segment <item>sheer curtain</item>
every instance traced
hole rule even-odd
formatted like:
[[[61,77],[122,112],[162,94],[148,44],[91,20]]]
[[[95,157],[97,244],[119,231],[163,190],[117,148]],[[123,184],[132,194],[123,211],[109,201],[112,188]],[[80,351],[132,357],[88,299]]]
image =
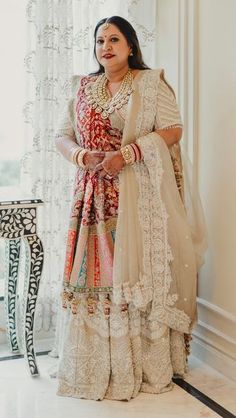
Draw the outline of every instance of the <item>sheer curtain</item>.
[[[38,225],[39,233],[44,245],[45,259],[37,306],[36,319],[36,330],[46,330],[55,329],[58,320],[57,313],[59,301],[60,286],[62,279],[67,230],[73,182],[74,168],[57,153],[54,143],[54,132],[57,124],[58,116],[65,104],[70,94],[70,78],[72,74],[85,74],[97,68],[96,64],[93,58],[93,29],[99,19],[113,15],[119,15],[129,20],[137,31],[145,61],[151,67],[155,68],[157,55],[156,46],[157,31],[156,24],[156,0],[150,0],[70,0],[29,0],[26,9],[28,40],[27,50],[25,58],[25,66],[27,74],[27,101],[24,107],[26,145],[26,150],[22,163],[22,171],[21,182],[23,190],[44,201],[44,205],[40,212]]]

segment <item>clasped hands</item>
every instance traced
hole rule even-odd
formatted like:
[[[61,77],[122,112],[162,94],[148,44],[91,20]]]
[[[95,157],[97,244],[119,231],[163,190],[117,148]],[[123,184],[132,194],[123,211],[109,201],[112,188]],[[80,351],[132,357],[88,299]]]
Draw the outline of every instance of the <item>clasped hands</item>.
[[[122,155],[121,151],[110,151],[106,152],[93,150],[95,151],[87,151],[83,157],[83,161],[85,165],[87,170],[93,171],[98,173],[99,177],[106,177],[111,178],[116,176],[122,169],[126,164]]]

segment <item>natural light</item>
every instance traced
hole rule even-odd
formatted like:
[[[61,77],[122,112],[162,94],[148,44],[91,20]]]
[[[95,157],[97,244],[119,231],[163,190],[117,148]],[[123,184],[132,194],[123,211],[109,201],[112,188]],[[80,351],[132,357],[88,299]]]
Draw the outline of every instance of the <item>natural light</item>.
[[[20,183],[20,160],[24,152],[24,128],[23,109],[25,98],[25,72],[24,65],[25,43],[25,0],[9,0],[6,2],[1,2],[0,7],[0,47],[1,55],[0,78],[0,111],[1,115],[0,134],[0,194],[4,198],[6,188],[11,186],[18,187]],[[0,246],[0,297],[3,293],[4,261],[4,243],[1,239]]]
[[[24,128],[23,109],[25,98],[25,86],[24,82],[25,76],[24,62],[25,46],[25,1],[9,0],[6,2],[1,2],[0,9],[0,47],[1,55],[0,78],[0,111],[1,115],[0,136],[0,187],[13,186],[18,186],[20,179],[20,160],[24,151]]]

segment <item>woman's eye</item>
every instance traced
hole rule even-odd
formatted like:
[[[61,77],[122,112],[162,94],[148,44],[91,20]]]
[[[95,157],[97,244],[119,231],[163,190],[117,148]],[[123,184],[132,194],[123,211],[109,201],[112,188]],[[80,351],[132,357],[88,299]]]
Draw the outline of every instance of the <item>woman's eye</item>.
[[[116,37],[112,37],[111,39],[110,37],[110,41],[113,43],[120,41],[118,40],[120,39]],[[99,45],[101,45],[105,42],[104,41],[103,39],[99,39],[95,42]]]

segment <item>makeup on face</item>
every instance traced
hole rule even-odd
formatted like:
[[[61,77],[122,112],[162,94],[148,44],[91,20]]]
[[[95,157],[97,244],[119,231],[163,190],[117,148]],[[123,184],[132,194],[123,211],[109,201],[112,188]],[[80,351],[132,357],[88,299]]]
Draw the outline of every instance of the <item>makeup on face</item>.
[[[103,64],[107,62],[112,62],[114,58],[118,59],[120,61],[126,61],[129,54],[129,47],[126,39],[124,36],[115,25],[110,24],[108,28],[104,29],[101,27],[98,29],[96,41],[96,54],[99,61]]]

